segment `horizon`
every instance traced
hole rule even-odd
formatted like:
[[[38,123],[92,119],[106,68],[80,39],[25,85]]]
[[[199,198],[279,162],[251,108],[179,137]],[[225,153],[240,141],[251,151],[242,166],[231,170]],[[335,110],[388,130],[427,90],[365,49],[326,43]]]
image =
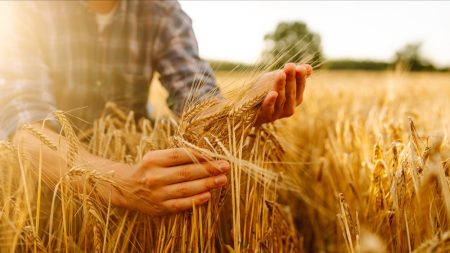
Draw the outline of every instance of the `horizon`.
[[[257,62],[264,47],[264,35],[273,31],[279,22],[288,21],[301,21],[306,23],[311,31],[317,33],[321,37],[323,53],[326,59],[331,60],[351,59],[360,61],[364,60],[386,62],[392,61],[396,51],[409,43],[422,42],[421,55],[439,68],[450,66],[450,35],[448,31],[450,24],[450,2],[431,1],[427,2],[403,1],[366,1],[362,2],[346,1],[320,1],[316,2],[306,1],[297,2],[287,1],[247,1],[239,2],[209,1],[180,1],[183,10],[191,17],[199,45],[201,57],[207,59],[251,64]],[[233,18],[229,19],[231,12]]]

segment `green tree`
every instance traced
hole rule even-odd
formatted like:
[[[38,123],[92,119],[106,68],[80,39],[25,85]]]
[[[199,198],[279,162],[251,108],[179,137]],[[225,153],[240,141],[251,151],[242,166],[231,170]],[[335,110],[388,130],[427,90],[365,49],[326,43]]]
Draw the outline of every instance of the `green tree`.
[[[310,31],[305,23],[301,22],[280,22],[272,33],[265,35],[264,39],[266,43],[266,48],[263,52],[263,62],[272,69],[278,69],[288,62],[304,63],[308,63],[316,65],[322,62],[323,58],[322,59],[321,41],[319,35]]]
[[[405,70],[416,71],[432,71],[436,69],[431,62],[423,57],[421,53],[421,49],[422,43],[409,43],[396,52],[394,59],[394,66],[398,68],[399,67]]]

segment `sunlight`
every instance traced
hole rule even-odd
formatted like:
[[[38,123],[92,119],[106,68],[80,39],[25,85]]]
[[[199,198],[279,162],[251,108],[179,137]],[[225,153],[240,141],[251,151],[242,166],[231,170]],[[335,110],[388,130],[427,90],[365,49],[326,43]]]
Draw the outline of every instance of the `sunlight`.
[[[2,36],[4,35],[8,35],[12,32],[11,29],[10,24],[12,16],[11,14],[10,3],[8,2],[1,2],[0,0],[0,32],[2,35],[1,40],[5,39],[7,38]]]
[[[12,40],[14,37],[14,32],[11,25],[12,19],[11,9],[10,4],[9,2],[4,2],[0,1],[0,39],[2,43],[2,45],[6,45],[8,41]],[[7,51],[7,47],[5,46],[1,46],[0,49],[0,56],[4,55]]]

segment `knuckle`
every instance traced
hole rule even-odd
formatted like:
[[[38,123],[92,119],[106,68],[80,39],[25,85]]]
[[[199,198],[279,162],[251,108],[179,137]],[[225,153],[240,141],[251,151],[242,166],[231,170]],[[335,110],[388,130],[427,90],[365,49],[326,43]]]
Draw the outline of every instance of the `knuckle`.
[[[182,180],[186,180],[191,178],[192,174],[190,169],[186,167],[182,167],[182,169],[181,167],[177,173],[177,176]]]
[[[151,155],[145,155],[142,160],[138,167],[138,169],[143,170],[149,169],[149,168],[153,167],[156,161],[154,156],[150,154]]]
[[[154,186],[154,182],[152,178],[146,177],[140,182],[144,185],[144,186],[148,188],[152,186],[153,184]]]
[[[142,183],[148,188],[150,188],[156,185],[160,184],[161,180],[161,178],[157,176],[153,175],[148,175],[143,178]]]
[[[178,160],[181,158],[181,154],[179,150],[172,150],[174,151],[170,152],[169,157],[169,159],[173,161]]]
[[[181,196],[187,196],[189,193],[189,189],[187,187],[183,186],[179,186],[178,188],[177,186],[176,192]]]
[[[143,156],[143,160],[146,161],[147,160],[151,160],[152,158],[152,152],[150,152],[152,151],[148,152]]]

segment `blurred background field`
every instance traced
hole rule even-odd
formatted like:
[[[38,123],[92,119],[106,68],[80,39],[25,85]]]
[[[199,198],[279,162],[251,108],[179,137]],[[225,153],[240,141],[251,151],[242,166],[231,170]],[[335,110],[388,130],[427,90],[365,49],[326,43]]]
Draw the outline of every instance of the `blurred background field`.
[[[286,165],[290,168],[288,174],[295,177],[302,191],[284,194],[284,203],[289,206],[307,252],[340,252],[344,251],[353,252],[425,252],[433,248],[438,252],[445,252],[449,249],[450,187],[450,142],[450,72],[350,71],[317,70],[308,82],[303,103],[297,110],[293,118],[286,119],[275,124],[287,154]],[[219,85],[226,90],[241,87],[248,78],[249,72],[220,71],[217,75]],[[163,90],[157,84],[153,87],[155,94],[164,94]]]
[[[350,98],[352,104],[339,104],[337,108],[331,108],[335,114],[343,108],[349,109],[355,106],[361,107],[362,106],[369,107],[377,104],[389,102],[393,106],[396,101],[398,107],[408,107],[412,115],[417,115],[422,110],[438,107],[448,111],[450,104],[448,97],[449,93],[450,77],[450,72],[406,72],[384,71],[361,71],[347,70],[343,71],[329,70],[317,70],[308,82],[308,85],[305,91],[305,104],[299,108],[297,114],[302,114],[304,107],[317,107],[328,102],[346,98]],[[216,71],[216,77],[221,90],[226,92],[250,81],[249,73],[245,71]],[[165,101],[167,97],[167,91],[160,85],[157,76],[152,83],[149,99],[153,109],[153,116],[166,115],[170,113]],[[438,115],[423,114],[418,118],[431,117],[427,120],[434,121],[433,117]],[[413,95],[420,94],[420,98]],[[402,104],[407,100],[409,104]],[[415,90],[419,93],[410,93]]]

